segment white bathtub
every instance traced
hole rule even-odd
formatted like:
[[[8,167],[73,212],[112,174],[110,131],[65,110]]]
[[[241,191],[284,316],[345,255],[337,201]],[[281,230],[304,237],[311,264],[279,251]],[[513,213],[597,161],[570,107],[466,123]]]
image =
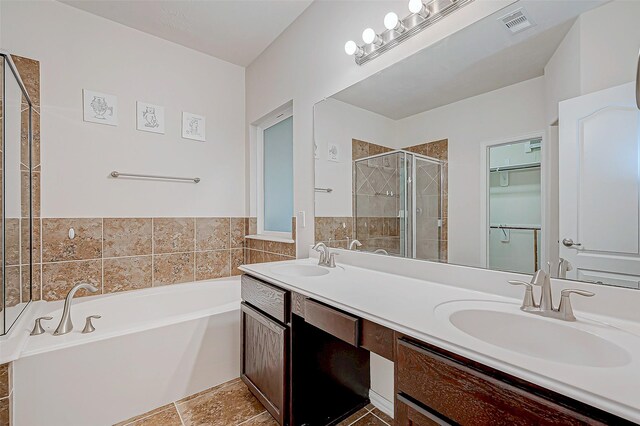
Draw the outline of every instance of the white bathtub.
[[[29,337],[19,359],[13,363],[14,385],[14,425],[38,426],[109,425],[224,382],[239,376],[240,342],[239,320],[240,281],[236,278],[176,285],[108,295],[75,299],[72,307],[73,331],[67,335],[55,337],[51,334],[60,318],[62,302],[46,303],[37,315],[51,315],[55,319],[46,323],[47,334]],[[102,319],[93,320],[97,331],[90,334],[81,334],[86,316],[100,314]]]

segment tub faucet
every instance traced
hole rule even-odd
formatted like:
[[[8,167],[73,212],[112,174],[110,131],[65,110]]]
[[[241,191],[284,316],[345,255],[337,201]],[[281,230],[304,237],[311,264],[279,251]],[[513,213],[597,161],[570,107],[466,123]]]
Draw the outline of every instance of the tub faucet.
[[[85,283],[81,283],[76,285],[70,290],[65,299],[65,301],[62,316],[59,324],[53,334],[57,336],[66,334],[72,331],[73,325],[71,318],[71,303],[74,296],[77,291],[83,289],[88,290],[93,293],[97,292],[99,290],[97,288],[89,284]]]

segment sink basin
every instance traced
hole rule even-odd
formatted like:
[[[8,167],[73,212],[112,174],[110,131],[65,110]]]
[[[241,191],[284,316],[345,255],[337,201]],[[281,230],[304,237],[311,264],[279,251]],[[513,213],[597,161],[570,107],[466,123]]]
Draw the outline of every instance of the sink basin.
[[[283,265],[272,268],[272,272],[277,274],[294,277],[316,277],[325,275],[329,273],[329,271],[322,267],[314,265]]]
[[[493,303],[488,310],[482,306],[482,301],[474,304],[479,307],[472,308],[473,303],[469,302],[461,309],[453,310],[448,317],[449,322],[456,328],[466,334],[489,344],[529,356],[566,364],[593,367],[618,367],[628,364],[631,360],[631,356],[625,349],[609,340],[590,332],[564,323],[559,320],[548,319],[522,312],[514,305],[502,303]]]

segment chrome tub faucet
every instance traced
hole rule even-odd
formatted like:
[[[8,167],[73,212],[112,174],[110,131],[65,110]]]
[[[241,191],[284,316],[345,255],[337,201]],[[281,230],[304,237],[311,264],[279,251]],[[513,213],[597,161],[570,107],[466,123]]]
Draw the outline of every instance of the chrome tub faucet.
[[[60,322],[53,334],[57,336],[67,334],[73,330],[73,324],[71,318],[71,303],[74,296],[77,291],[83,289],[90,291],[92,293],[98,292],[98,289],[92,285],[85,283],[80,283],[73,287],[66,296],[62,316]]]

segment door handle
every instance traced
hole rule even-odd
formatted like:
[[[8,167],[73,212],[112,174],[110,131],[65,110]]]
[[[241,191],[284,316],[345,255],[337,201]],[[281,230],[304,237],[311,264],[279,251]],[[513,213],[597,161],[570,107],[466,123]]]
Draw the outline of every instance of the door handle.
[[[580,247],[583,245],[580,243],[575,243],[572,239],[568,238],[566,238],[562,240],[562,244],[567,247]]]

